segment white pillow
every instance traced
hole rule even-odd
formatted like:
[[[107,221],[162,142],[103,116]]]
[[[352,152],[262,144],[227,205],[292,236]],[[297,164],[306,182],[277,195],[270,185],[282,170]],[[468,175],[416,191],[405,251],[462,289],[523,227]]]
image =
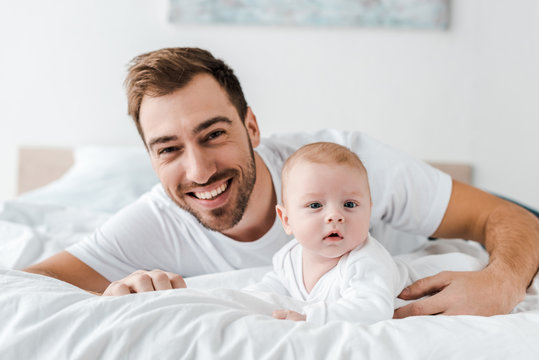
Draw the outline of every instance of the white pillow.
[[[17,199],[24,201],[45,204],[50,204],[84,208],[97,211],[113,213],[136,199],[141,195],[151,189],[158,181],[150,163],[149,157],[143,145],[136,147],[89,146],[79,147],[74,150],[74,165],[64,176],[50,184],[38,189],[22,195]]]

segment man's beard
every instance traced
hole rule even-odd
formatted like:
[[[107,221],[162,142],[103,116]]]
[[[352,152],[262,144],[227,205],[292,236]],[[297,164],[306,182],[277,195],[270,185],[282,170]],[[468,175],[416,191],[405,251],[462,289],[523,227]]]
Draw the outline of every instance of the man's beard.
[[[204,184],[198,184],[194,183],[188,186],[182,185],[178,186],[177,191],[177,198],[182,199],[188,196],[185,189],[202,186],[205,186],[223,179],[230,178],[237,181],[236,186],[237,195],[235,199],[229,199],[227,206],[216,208],[209,211],[210,216],[205,215],[189,206],[185,200],[183,203],[176,201],[179,206],[193,215],[198,220],[200,224],[210,230],[222,232],[233,227],[241,221],[248,204],[248,202],[256,181],[256,166],[254,153],[250,140],[249,147],[250,154],[248,163],[246,169],[228,169],[214,175]],[[231,191],[228,187],[226,191]]]

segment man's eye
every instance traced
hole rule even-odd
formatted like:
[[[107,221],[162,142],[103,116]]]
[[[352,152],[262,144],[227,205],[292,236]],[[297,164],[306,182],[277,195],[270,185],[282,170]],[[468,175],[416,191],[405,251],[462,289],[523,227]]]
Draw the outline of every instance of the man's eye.
[[[349,208],[353,208],[357,206],[357,203],[356,203],[352,201],[348,201],[344,203],[344,207]]]
[[[163,155],[174,152],[175,151],[179,149],[176,147],[165,147],[167,148],[160,149],[158,152],[159,155]]]
[[[307,206],[312,209],[317,209],[322,207],[322,204],[318,202],[313,202],[315,203],[311,203]]]
[[[222,130],[218,130],[211,133],[207,136],[207,139],[210,140],[214,139],[224,134],[224,131]]]

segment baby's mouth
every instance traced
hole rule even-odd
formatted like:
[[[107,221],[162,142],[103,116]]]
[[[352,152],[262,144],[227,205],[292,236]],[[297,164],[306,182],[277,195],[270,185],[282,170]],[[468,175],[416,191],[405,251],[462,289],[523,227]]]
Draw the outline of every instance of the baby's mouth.
[[[334,241],[338,240],[342,240],[343,238],[342,234],[337,230],[334,230],[330,232],[322,239],[327,240],[334,240]]]

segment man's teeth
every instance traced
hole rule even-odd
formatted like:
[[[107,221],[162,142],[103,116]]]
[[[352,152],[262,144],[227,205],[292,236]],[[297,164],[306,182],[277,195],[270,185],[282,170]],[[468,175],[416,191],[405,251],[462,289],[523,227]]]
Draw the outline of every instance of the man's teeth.
[[[214,190],[207,192],[194,192],[194,194],[197,198],[206,200],[208,199],[212,199],[224,192],[227,188],[229,183],[225,182]]]

